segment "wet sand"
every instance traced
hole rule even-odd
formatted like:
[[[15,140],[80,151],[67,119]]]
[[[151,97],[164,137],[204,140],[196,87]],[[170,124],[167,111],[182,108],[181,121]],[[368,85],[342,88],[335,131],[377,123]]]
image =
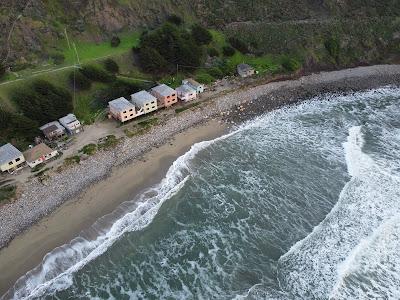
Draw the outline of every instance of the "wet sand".
[[[142,160],[136,160],[126,166],[115,169],[109,177],[91,186],[78,197],[64,204],[46,217],[17,237],[6,247],[0,251],[0,295],[4,294],[13,284],[16,280],[41,262],[46,253],[78,236],[81,231],[88,228],[99,218],[110,213],[121,203],[133,199],[145,189],[161,181],[170,166],[176,158],[188,151],[193,144],[201,141],[213,139],[221,135],[226,131],[226,127],[216,121],[210,121],[202,125],[197,126],[175,136],[171,142],[157,148],[154,148],[144,156]]]

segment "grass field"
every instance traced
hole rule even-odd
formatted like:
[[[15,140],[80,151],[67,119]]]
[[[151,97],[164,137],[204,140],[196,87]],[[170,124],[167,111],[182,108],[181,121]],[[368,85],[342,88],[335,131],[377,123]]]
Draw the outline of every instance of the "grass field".
[[[110,56],[122,54],[130,51],[133,47],[138,45],[141,32],[136,31],[131,33],[125,33],[120,35],[121,42],[118,47],[111,47],[110,41],[105,41],[98,43],[89,42],[83,41],[74,41],[75,43],[79,58],[81,63],[100,58]],[[63,53],[65,57],[65,62],[67,65],[74,64],[76,60],[75,52],[72,45],[70,49],[67,43],[64,39],[63,43],[63,47],[65,50]]]

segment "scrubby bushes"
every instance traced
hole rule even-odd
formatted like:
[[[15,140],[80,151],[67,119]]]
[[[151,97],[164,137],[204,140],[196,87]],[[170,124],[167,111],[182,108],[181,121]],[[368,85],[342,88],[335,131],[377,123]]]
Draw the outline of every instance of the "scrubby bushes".
[[[92,82],[85,76],[80,72],[78,71],[74,71],[69,74],[69,81],[71,86],[79,90],[86,90],[90,89]]]
[[[324,45],[326,49],[332,58],[333,57],[336,61],[337,62],[339,58],[340,47],[340,44],[337,38],[334,38],[332,37],[325,41]]]
[[[198,45],[205,45],[209,44],[212,40],[212,36],[210,32],[205,28],[202,26],[198,24],[197,24],[192,27],[192,32],[191,32],[194,39]]]
[[[80,70],[80,72],[89,79],[100,82],[109,83],[115,81],[116,78],[114,74],[111,74],[106,71],[100,67],[93,65],[84,65]]]
[[[1,79],[5,76],[6,70],[6,69],[5,65],[1,62],[0,63],[0,79]]]
[[[12,99],[17,105],[23,113],[25,117],[29,118],[38,122],[41,124],[57,119],[69,113],[73,110],[72,97],[68,90],[54,85],[44,80],[36,80],[29,86],[24,89],[13,90]]]
[[[243,41],[236,37],[230,37],[229,40],[229,42],[233,48],[237,49],[239,51],[244,54],[249,53],[249,51],[248,47]]]
[[[108,72],[113,73],[119,73],[119,67],[118,65],[113,59],[109,58],[103,62],[104,67]]]
[[[201,73],[197,75],[196,76],[196,81],[197,81],[204,84],[209,84],[213,82],[214,80],[214,79],[210,74],[206,73]]]
[[[230,46],[224,46],[223,48],[223,52],[224,56],[225,56],[229,57],[234,55],[235,53],[235,49]]]
[[[121,41],[119,37],[117,36],[113,36],[111,39],[111,47],[118,47],[120,45]]]
[[[218,57],[219,55],[219,53],[217,49],[213,47],[209,48],[208,47],[207,52],[210,57]]]
[[[285,55],[282,60],[282,65],[285,70],[291,72],[296,71],[301,68],[301,63],[297,60],[294,58],[286,57]]]
[[[183,22],[182,18],[176,15],[172,15],[167,18],[167,21],[178,26],[182,25],[183,23]]]
[[[193,66],[195,67],[201,65],[203,61],[205,50],[202,46],[198,45],[192,34],[189,34],[185,29],[170,23],[165,23],[162,27],[150,32],[142,34],[139,48],[134,51],[138,55],[140,63],[143,69],[148,72],[161,72],[166,73],[176,71],[176,64]]]

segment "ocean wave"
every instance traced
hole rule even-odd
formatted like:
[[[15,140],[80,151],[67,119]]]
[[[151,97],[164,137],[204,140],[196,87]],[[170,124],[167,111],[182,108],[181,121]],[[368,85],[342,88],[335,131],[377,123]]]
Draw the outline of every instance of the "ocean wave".
[[[189,162],[202,150],[217,142],[225,139],[243,130],[251,124],[246,124],[229,133],[215,139],[194,144],[189,151],[175,160],[167,172],[166,176],[160,183],[141,194],[137,200],[124,203],[111,214],[100,219],[94,223],[88,231],[95,231],[98,235],[93,239],[88,239],[82,236],[77,237],[67,244],[56,248],[45,256],[42,263],[17,280],[16,284],[0,299],[34,299],[46,294],[51,294],[69,287],[72,283],[72,275],[102,254],[118,240],[124,233],[141,230],[151,223],[163,203],[179,191],[184,185],[190,174]],[[110,220],[114,220],[109,228]]]

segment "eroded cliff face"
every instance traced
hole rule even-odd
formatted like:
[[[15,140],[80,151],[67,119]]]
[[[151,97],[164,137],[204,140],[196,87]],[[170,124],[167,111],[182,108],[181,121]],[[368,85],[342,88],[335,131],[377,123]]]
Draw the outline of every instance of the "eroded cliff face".
[[[278,22],[286,22],[304,20],[321,20],[333,18],[351,18],[400,16],[400,0],[367,0],[363,1],[345,0],[211,0],[2,0],[0,4],[0,49],[2,58],[9,57],[9,61],[20,61],[35,62],[46,57],[51,52],[57,50],[57,42],[64,37],[64,27],[73,36],[88,40],[97,41],[108,39],[113,33],[125,30],[133,30],[138,28],[151,27],[165,20],[168,15],[175,14],[179,15],[190,21],[200,22],[210,26],[222,28],[231,23]]]

